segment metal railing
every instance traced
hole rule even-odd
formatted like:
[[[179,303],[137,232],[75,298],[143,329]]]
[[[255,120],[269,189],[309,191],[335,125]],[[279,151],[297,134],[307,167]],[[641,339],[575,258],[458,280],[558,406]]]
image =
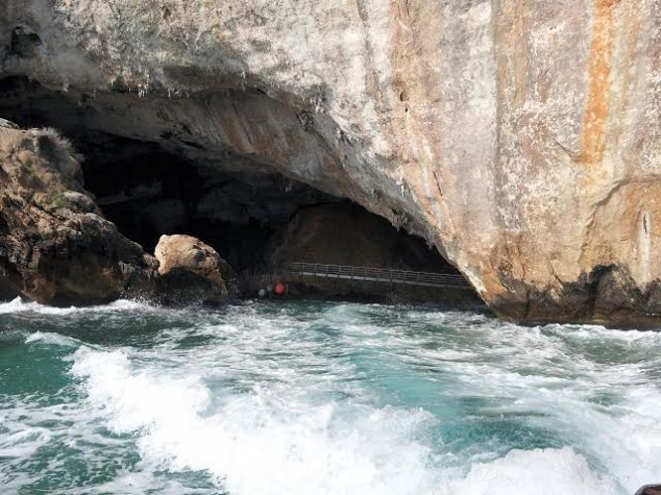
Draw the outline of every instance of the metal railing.
[[[472,290],[471,286],[461,275],[401,270],[372,268],[351,266],[307,263],[296,262],[289,264],[285,271],[296,275],[305,276],[386,283],[445,288],[461,290]]]

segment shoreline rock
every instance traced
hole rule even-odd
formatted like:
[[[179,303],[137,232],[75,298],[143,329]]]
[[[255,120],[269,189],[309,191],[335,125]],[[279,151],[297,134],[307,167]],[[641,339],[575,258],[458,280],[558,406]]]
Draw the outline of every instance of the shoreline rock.
[[[70,144],[51,129],[24,130],[0,128],[0,180],[3,186],[0,196],[0,295],[9,298],[19,296],[41,303],[59,306],[106,303],[121,297],[151,295],[157,271],[155,259],[144,252],[141,247],[123,236],[112,223],[104,219],[92,196],[82,188],[79,160]]]

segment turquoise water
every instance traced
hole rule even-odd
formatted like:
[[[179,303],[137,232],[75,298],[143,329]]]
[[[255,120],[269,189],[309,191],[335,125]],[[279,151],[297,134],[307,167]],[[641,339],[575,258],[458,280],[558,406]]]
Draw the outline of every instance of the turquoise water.
[[[661,333],[560,325],[524,329],[483,315],[421,308],[335,303],[246,303],[217,311],[160,309],[124,300],[98,309],[55,309],[16,301],[0,305],[0,494],[230,494],[234,495],[399,494],[632,494],[641,484],[661,481]]]

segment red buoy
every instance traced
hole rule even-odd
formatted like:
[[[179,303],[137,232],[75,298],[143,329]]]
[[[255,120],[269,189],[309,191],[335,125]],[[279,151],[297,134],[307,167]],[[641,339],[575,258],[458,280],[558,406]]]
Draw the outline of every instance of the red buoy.
[[[276,295],[284,295],[286,292],[286,286],[283,284],[279,282],[275,285],[274,291]]]

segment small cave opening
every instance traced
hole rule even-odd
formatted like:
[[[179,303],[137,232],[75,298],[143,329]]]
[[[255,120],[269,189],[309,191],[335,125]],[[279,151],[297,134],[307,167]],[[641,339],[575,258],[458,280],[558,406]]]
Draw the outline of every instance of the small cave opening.
[[[193,236],[210,245],[244,278],[259,277],[246,286],[246,295],[254,295],[254,288],[269,282],[262,279],[296,262],[423,272],[460,276],[459,272],[422,239],[395,228],[387,221],[346,198],[335,196],[283,175],[255,157],[226,147],[210,151],[194,140],[173,135],[179,124],[169,123],[150,135],[133,122],[121,133],[105,121],[119,122],[117,115],[135,105],[157,106],[157,102],[115,94],[92,100],[87,95],[51,91],[21,77],[0,81],[0,115],[24,127],[53,127],[69,138],[83,157],[85,188],[93,194],[104,215],[126,236],[152,254],[162,234],[184,234]],[[474,291],[447,291],[434,288],[393,287],[386,284],[344,284],[320,280],[297,282],[301,289],[292,293],[364,300],[417,300],[454,305],[482,304]],[[194,137],[191,129],[185,128],[186,138]],[[141,114],[133,108],[132,119]],[[153,121],[145,126],[159,127]]]

